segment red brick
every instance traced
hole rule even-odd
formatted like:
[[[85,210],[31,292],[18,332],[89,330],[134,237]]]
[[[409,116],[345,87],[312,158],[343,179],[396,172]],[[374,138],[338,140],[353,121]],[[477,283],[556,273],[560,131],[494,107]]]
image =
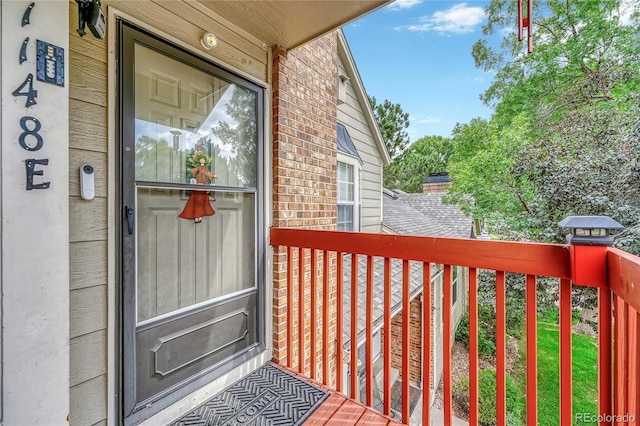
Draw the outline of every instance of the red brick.
[[[298,227],[335,230],[337,221],[336,190],[337,137],[336,133],[337,101],[337,35],[333,33],[288,52],[280,48],[273,49],[273,139],[274,143],[273,162],[273,227]],[[281,256],[274,256],[274,291],[273,295],[274,339],[274,359],[280,362],[286,362],[287,350],[287,273],[291,274],[294,287],[293,350],[292,368],[298,368],[298,261],[294,262],[293,270],[287,272],[286,250],[279,249]],[[305,300],[302,310],[304,323],[305,358],[303,362],[306,372],[310,367],[310,337],[312,331],[320,336],[322,328],[322,309],[323,275],[319,272],[322,267],[322,254],[317,255],[318,265],[312,268],[309,251],[305,250],[304,278]],[[333,254],[330,263],[328,291],[331,299],[328,342],[335,341],[336,262]],[[310,278],[312,269],[317,275],[317,323],[312,326],[310,322]],[[318,337],[315,351],[318,364],[316,369],[319,374],[322,370],[322,339]],[[335,373],[335,363],[332,358],[335,353],[335,345],[330,345],[330,377]],[[294,249],[293,255],[296,260],[299,254]]]

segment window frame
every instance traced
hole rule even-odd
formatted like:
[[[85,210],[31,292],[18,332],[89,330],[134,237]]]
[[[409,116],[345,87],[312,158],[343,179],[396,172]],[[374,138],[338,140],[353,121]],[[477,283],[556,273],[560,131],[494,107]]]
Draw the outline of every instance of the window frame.
[[[361,180],[361,164],[360,159],[338,151],[336,169],[336,184],[337,188],[336,193],[336,198],[337,206],[343,205],[348,205],[353,206],[353,229],[350,230],[357,232],[361,231]],[[338,180],[340,163],[342,163],[353,167],[353,190],[354,200],[351,202],[340,201],[340,181]],[[338,229],[338,217],[339,213],[336,211],[336,229]]]
[[[452,266],[452,306],[453,308],[456,304],[458,299],[458,275],[459,275],[457,266]]]

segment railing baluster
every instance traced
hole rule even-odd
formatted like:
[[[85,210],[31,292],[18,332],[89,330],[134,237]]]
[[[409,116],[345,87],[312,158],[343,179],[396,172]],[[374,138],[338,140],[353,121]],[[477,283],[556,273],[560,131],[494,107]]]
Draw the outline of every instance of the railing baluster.
[[[526,279],[526,372],[527,420],[527,424],[532,425],[537,425],[537,333],[537,287],[536,276],[527,274]]]
[[[476,268],[469,268],[469,395],[470,399],[469,406],[469,420],[471,425],[476,425],[478,422],[478,334],[478,295],[477,278],[478,276]]]
[[[560,279],[560,286],[559,308],[560,320],[560,417],[561,425],[565,426],[569,426],[573,424],[572,403],[572,319],[571,281],[567,279]]]
[[[622,315],[624,317],[622,333],[624,336],[624,344],[622,348],[622,369],[624,372],[622,384],[624,391],[622,394],[622,410],[619,414],[623,416],[629,412],[628,397],[629,399],[629,361],[627,349],[629,346],[629,335],[626,333],[629,329],[629,304],[625,302],[623,306]],[[617,424],[623,425],[622,420]]]
[[[287,365],[288,367],[293,368],[293,338],[294,328],[293,323],[294,315],[293,317],[294,299],[293,276],[293,247],[289,246],[287,248]]]
[[[336,288],[336,388],[338,392],[343,392],[343,314],[344,310],[343,283],[344,277],[343,273],[344,265],[344,256],[342,252],[337,252],[336,258],[337,266],[337,275],[336,279],[337,283]]]
[[[451,265],[444,265],[443,291],[444,293],[443,306],[443,382],[444,422],[448,425],[452,423],[452,394],[451,361],[451,346],[452,348],[451,325],[452,279],[452,269]]]
[[[350,395],[352,399],[358,399],[358,396],[356,392],[358,387],[358,359],[357,355],[358,327],[358,254],[351,254],[351,261],[351,330],[350,341],[351,345],[350,368]]]
[[[329,385],[329,334],[330,330],[329,325],[330,296],[329,279],[329,274],[330,264],[329,253],[325,250],[323,253],[323,294],[322,311],[323,317],[322,321],[323,325],[322,344],[322,358],[323,380],[323,384]]]
[[[506,426],[506,293],[505,272],[501,271],[496,271],[496,389],[496,404],[497,426]]]
[[[410,265],[408,260],[404,259],[403,262],[402,299],[402,371],[401,375],[402,379],[402,422],[408,425],[409,419],[409,394],[410,390],[409,386],[410,378]]]
[[[635,417],[636,425],[640,426],[640,366],[637,367],[636,374],[636,408],[635,413],[633,413]],[[636,311],[636,321],[637,325],[636,330],[636,345],[640,345],[640,312]],[[636,359],[639,359],[640,355],[637,355]]]
[[[311,262],[310,273],[311,277],[310,300],[310,307],[311,311],[310,316],[310,361],[311,365],[310,370],[310,377],[315,380],[317,377],[317,343],[316,345],[317,325],[317,253],[315,249],[311,249]]]
[[[612,414],[612,331],[612,303],[611,299],[612,295],[611,291],[607,288],[598,288],[598,295],[598,370],[599,408],[598,412],[601,418],[600,426],[609,425],[612,423],[606,421],[605,416]]]
[[[432,344],[431,333],[431,268],[429,262],[423,262],[423,288],[422,305],[423,315],[422,358],[422,424],[426,426],[431,424],[430,419],[430,410],[431,400],[430,398],[432,362],[431,357],[431,348]]]
[[[392,337],[391,326],[391,303],[392,299],[391,278],[391,260],[388,258],[384,258],[384,337],[384,351],[383,355],[384,369],[383,375],[384,379],[384,414],[389,415],[391,411],[391,341]]]
[[[304,375],[304,324],[305,322],[304,317],[305,307],[304,303],[305,293],[304,286],[305,264],[304,257],[305,251],[301,246],[298,250],[298,317],[298,372]]]
[[[637,317],[636,313],[631,306],[627,305],[627,335],[626,339],[627,343],[627,375],[628,379],[627,396],[627,414],[633,415],[637,413],[637,407],[636,406],[638,389],[636,388],[637,382],[636,377],[638,373],[638,353],[637,349],[638,341],[636,340],[637,336]]]
[[[625,401],[626,393],[624,388],[626,375],[624,361],[625,353],[624,349],[625,345],[624,320],[625,304],[623,299],[614,294],[614,304],[615,308],[614,315],[614,400],[614,415],[625,415]]]
[[[372,346],[373,336],[373,256],[367,256],[366,289],[366,328],[365,355],[366,359],[365,366],[366,388],[366,402],[367,406],[373,406],[373,366],[372,362],[373,354]]]

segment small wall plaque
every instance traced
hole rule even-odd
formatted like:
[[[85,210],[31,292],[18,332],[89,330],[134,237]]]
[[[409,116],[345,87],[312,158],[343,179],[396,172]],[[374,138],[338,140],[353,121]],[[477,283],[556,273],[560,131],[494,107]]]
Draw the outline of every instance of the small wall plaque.
[[[64,87],[64,49],[49,43],[37,39],[37,79],[41,81],[59,86]]]

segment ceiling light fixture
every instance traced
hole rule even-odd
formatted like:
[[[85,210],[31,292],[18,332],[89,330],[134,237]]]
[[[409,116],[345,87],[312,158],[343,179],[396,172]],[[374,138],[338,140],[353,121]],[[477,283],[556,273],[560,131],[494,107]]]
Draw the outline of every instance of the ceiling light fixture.
[[[215,35],[211,33],[207,33],[202,36],[201,41],[202,46],[206,49],[209,50],[213,49],[217,46],[218,42],[218,41]]]

